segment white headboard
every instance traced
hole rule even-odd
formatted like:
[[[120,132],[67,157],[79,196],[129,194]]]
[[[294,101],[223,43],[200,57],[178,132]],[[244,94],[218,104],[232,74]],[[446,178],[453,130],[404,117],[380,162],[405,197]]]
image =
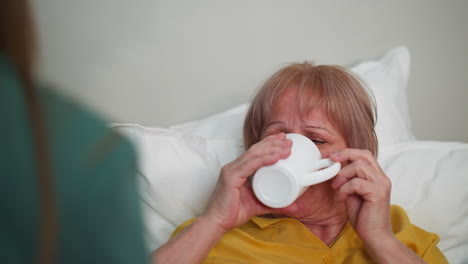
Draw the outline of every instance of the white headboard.
[[[60,0],[35,0],[41,38],[42,76],[117,122],[138,123],[149,126],[165,126],[203,117],[248,101],[255,89],[272,72],[288,62],[310,60],[320,64],[337,64],[349,66],[361,61],[379,57],[390,48],[402,44],[409,47],[413,59],[408,94],[414,133],[420,139],[468,141],[468,50],[468,1],[402,1],[336,1],[294,0],[290,1],[244,0],[237,1],[217,0],[131,0],[97,0],[66,1]]]

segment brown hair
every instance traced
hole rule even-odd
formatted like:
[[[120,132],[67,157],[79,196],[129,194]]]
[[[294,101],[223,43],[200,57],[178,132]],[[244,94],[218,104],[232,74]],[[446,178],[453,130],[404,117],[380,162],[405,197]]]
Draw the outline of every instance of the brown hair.
[[[39,213],[39,220],[38,263],[56,263],[57,233],[57,223],[55,199],[52,172],[50,164],[45,124],[42,109],[33,82],[35,59],[36,61],[36,39],[32,13],[29,1],[25,0],[0,0],[0,51],[4,54],[19,76],[25,96],[29,119],[31,125],[34,151],[38,175]]]
[[[376,121],[376,107],[372,95],[367,91],[363,82],[346,68],[338,66],[326,65],[315,66],[308,62],[291,64],[280,69],[267,80],[256,94],[247,113],[243,129],[245,149],[247,149],[260,140],[273,104],[286,88],[299,87],[298,103],[302,113],[309,111],[314,107],[323,107],[333,125],[344,137],[349,147],[369,150],[376,158],[378,150],[378,143],[374,128]],[[305,103],[300,96],[306,88],[318,96]]]

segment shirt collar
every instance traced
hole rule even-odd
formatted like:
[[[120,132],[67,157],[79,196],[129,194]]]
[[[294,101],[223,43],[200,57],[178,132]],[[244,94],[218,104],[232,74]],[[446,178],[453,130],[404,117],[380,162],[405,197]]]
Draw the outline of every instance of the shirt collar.
[[[285,219],[283,218],[276,218],[258,217],[253,217],[251,220],[258,226],[263,229],[264,228],[268,227],[277,223]]]
[[[292,218],[276,218],[260,217],[256,216],[258,217],[253,217],[251,220],[258,226],[263,229],[264,229],[277,223],[288,219],[293,219],[297,221],[296,219]],[[352,227],[351,222],[347,221],[338,235],[332,243],[328,246],[326,247],[332,247],[338,239],[346,233]],[[315,235],[311,233],[314,237],[316,237]]]

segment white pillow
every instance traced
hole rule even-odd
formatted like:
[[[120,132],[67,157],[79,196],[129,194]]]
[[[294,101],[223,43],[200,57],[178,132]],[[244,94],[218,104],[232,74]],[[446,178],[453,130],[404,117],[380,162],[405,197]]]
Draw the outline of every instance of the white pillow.
[[[183,222],[202,213],[217,181],[221,167],[226,163],[238,157],[243,151],[242,145],[230,140],[208,140],[202,137],[162,129],[146,128],[136,125],[114,125],[115,129],[129,136],[136,146],[139,160],[139,177],[145,222],[147,226],[146,234],[150,249],[154,250],[167,241],[175,228]],[[397,144],[382,148],[379,163],[393,182],[392,193],[392,203],[400,205],[406,209],[412,222],[427,230],[438,234],[441,238],[440,247],[451,263],[467,263],[468,241],[468,194],[466,190],[468,166],[468,144],[454,143],[413,141]]]
[[[468,263],[468,192],[466,188],[468,184],[468,144],[447,142],[413,141],[393,145],[382,149],[379,161],[382,167],[392,181],[392,203],[397,204],[405,208],[412,222],[424,229],[439,235],[441,239],[438,245],[451,263]]]
[[[246,103],[227,110],[221,113],[210,116],[203,119],[172,126],[169,127],[169,129],[195,135],[201,136],[208,139],[228,139],[243,143],[243,131],[242,133],[244,119],[250,105]]]
[[[378,118],[376,127],[376,131],[379,141],[379,146],[382,147],[400,142],[413,140],[415,138],[412,132],[406,97],[406,89],[409,76],[410,60],[408,48],[401,46],[388,51],[379,61],[366,61],[350,69],[362,78],[363,82],[367,83],[375,98],[377,103],[377,114]],[[231,139],[242,143],[242,128],[244,119],[248,108],[248,104],[242,104],[242,105],[232,108],[224,112],[196,121],[170,126],[169,129],[201,136],[210,139]]]
[[[354,72],[367,84],[375,98],[377,106],[377,116],[376,133],[378,137],[380,147],[391,145],[400,142],[414,140],[415,138],[412,132],[408,107],[406,92],[410,66],[410,57],[408,48],[402,46],[393,49],[388,52],[378,61],[369,61],[361,63],[350,69]]]
[[[187,220],[199,215],[203,212],[217,180],[221,167],[239,156],[243,150],[242,146],[232,141],[218,140],[207,140],[201,137],[163,129],[143,127],[139,125],[125,124],[113,124],[114,129],[128,137],[136,147],[138,159],[138,175],[144,218],[147,228],[146,236],[149,248],[153,250],[167,241],[175,228]]]

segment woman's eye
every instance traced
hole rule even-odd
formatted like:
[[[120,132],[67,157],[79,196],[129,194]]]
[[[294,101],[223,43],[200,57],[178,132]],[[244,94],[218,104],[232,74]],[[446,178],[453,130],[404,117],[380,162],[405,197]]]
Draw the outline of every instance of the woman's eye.
[[[326,142],[327,141],[317,140],[311,140],[316,144],[320,144],[318,145],[322,144],[325,144]]]

